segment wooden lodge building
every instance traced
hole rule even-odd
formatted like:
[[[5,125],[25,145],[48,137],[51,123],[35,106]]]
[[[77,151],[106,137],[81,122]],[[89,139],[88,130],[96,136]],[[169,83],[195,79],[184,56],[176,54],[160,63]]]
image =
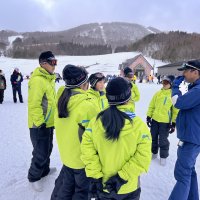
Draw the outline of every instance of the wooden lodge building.
[[[150,75],[152,70],[153,70],[153,68],[150,64],[144,57],[142,54],[140,54],[134,57],[135,58],[128,59],[124,62],[121,64],[120,64],[118,69],[119,69],[121,74],[123,74],[123,69],[126,67],[130,67],[132,69],[136,76],[140,78],[141,77],[145,77]]]

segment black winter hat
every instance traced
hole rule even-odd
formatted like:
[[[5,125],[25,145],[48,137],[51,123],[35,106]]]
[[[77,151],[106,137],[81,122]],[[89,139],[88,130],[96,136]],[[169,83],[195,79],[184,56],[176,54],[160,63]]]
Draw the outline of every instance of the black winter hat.
[[[72,65],[68,64],[70,65],[66,65],[63,70],[63,80],[65,81],[66,87],[70,88],[74,88],[79,86],[86,82],[88,79],[88,73],[85,69],[85,68]]]
[[[106,96],[110,105],[118,105],[122,104],[126,102],[130,99],[131,95],[131,86],[130,82],[129,82],[125,79],[121,77],[117,77],[117,78],[111,80],[108,84],[106,88]]]
[[[131,68],[127,67],[125,67],[123,71],[124,71],[124,76],[127,77],[129,75],[133,75],[133,72]]]
[[[162,80],[162,81],[166,80],[167,81],[172,85],[173,82],[175,78],[175,76],[171,75],[167,76],[164,76]]]
[[[97,82],[102,80],[106,78],[105,77],[102,73],[98,72],[97,73],[91,74],[89,78],[89,81],[92,88],[94,88],[96,86]]]
[[[55,59],[55,58],[54,54],[50,51],[44,51],[46,52],[42,52],[39,57],[39,63],[49,60],[50,60],[53,59],[51,60]]]

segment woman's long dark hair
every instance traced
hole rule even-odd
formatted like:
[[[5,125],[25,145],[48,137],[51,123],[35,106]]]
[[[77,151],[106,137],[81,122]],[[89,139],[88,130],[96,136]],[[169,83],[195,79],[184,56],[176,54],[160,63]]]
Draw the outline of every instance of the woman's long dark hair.
[[[102,122],[104,129],[105,127],[106,133],[106,137],[108,140],[112,140],[114,141],[119,139],[121,129],[123,128],[125,123],[125,119],[128,119],[132,124],[132,119],[125,113],[117,109],[117,108],[114,104],[107,109],[103,111],[98,114],[97,119],[101,118],[100,119]]]
[[[68,89],[66,87],[63,92],[58,101],[58,117],[61,118],[67,118],[69,115],[67,108],[68,103],[72,93],[71,90],[72,89]]]

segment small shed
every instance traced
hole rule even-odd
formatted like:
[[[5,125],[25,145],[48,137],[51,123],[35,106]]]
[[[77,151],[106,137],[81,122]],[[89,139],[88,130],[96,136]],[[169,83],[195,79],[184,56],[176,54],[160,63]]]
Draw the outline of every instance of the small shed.
[[[181,67],[183,64],[184,63],[188,61],[180,61],[182,62],[178,62],[165,65],[161,66],[158,67],[157,70],[158,68],[157,74],[163,76],[168,75],[172,75],[177,76],[182,75],[182,71],[178,71],[177,69]],[[194,59],[196,60],[192,60],[195,61],[200,61],[200,59]]]
[[[153,68],[150,64],[145,58],[142,54],[140,54],[134,57],[135,58],[127,59],[126,61],[119,65],[119,70],[120,70],[122,74],[124,72],[122,72],[125,67],[130,67],[134,72],[136,76],[140,78],[141,77],[148,76],[150,75],[152,70],[153,70]]]
[[[182,72],[177,70],[177,69],[181,67],[184,62],[185,61],[180,61],[182,62],[173,63],[161,66],[160,65],[157,69],[157,75],[165,76],[168,75],[172,75],[177,76],[182,74]]]

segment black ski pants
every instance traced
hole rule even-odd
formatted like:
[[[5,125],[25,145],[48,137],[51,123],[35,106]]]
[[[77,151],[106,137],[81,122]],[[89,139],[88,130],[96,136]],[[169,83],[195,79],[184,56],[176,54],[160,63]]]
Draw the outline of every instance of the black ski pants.
[[[0,103],[2,103],[4,99],[4,89],[0,89]]]
[[[154,120],[152,120],[151,128],[152,142],[152,153],[157,155],[159,147],[160,149],[160,157],[163,158],[167,158],[169,155],[169,146],[170,144],[168,139],[169,133],[169,123],[164,123],[158,122]]]
[[[51,200],[88,200],[89,181],[85,173],[85,169],[73,169],[63,165],[63,166],[59,175],[55,182],[55,186],[51,196]]]
[[[32,158],[31,163],[28,174],[28,178],[30,182],[34,182],[40,180],[40,179],[48,174],[50,170],[49,166],[50,164],[50,156],[52,151],[53,145],[53,127],[49,128],[45,128],[41,129],[37,128],[30,128],[30,137],[33,147]]]
[[[18,92],[19,100],[22,104],[23,103],[23,99],[21,91],[21,85],[16,85],[18,86],[12,86],[13,94],[13,100],[15,104],[17,102],[17,98],[16,95]]]

